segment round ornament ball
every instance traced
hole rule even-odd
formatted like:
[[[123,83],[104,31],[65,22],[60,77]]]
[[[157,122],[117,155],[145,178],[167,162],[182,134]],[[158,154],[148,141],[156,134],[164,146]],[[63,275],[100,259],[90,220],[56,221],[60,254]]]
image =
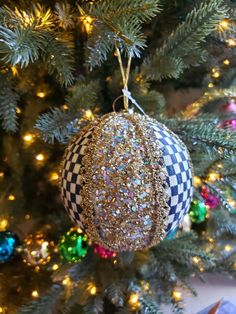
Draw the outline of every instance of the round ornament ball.
[[[98,254],[101,258],[106,259],[114,257],[118,256],[117,255],[116,253],[109,250],[99,245],[95,245],[94,248],[94,253]]]
[[[35,266],[46,265],[51,259],[51,244],[46,240],[45,239],[44,235],[40,232],[36,232],[35,234],[31,234],[24,240],[23,261],[29,266]]]
[[[61,191],[63,203],[70,217],[88,236],[94,242],[111,251],[117,252],[144,249],[158,244],[166,235],[177,227],[184,216],[188,211],[192,198],[193,188],[191,162],[187,149],[179,138],[162,124],[147,116],[134,113],[124,112],[120,113],[110,113],[97,120],[93,121],[78,134],[66,150],[62,166]]]
[[[195,223],[201,223],[205,221],[207,213],[207,209],[205,204],[204,202],[194,201],[193,201],[191,205],[189,214],[192,222]]]
[[[58,244],[58,248],[61,256],[62,258],[63,259],[69,262],[78,262],[86,256],[88,249],[88,241],[87,236],[83,234],[81,229],[77,228],[71,228],[66,234],[62,236]]]
[[[19,239],[16,234],[12,232],[7,230],[8,231],[0,231],[0,263],[3,263],[9,261],[13,256],[17,247],[19,244]]]
[[[234,99],[231,99],[225,103],[222,107],[221,110],[227,112],[232,113],[236,113],[236,104]]]

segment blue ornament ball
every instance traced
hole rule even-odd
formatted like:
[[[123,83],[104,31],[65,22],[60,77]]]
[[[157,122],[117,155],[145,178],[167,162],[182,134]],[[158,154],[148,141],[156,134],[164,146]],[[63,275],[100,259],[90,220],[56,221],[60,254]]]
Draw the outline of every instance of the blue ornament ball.
[[[16,234],[10,231],[1,231],[0,234],[0,263],[3,263],[8,261],[12,258],[19,243],[19,240]]]

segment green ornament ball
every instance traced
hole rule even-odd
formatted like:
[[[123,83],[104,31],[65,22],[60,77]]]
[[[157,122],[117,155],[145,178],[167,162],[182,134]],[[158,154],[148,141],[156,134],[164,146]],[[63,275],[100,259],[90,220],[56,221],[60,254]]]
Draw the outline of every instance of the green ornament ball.
[[[81,230],[76,228],[71,228],[66,234],[61,237],[59,242],[58,245],[58,249],[60,253],[62,259],[63,259],[69,262],[78,262],[82,260],[86,255],[88,250],[88,241],[87,236],[83,234]]]
[[[207,213],[207,209],[206,206],[204,202],[197,201],[193,201],[191,204],[189,214],[192,222],[195,223],[201,223],[205,221]]]

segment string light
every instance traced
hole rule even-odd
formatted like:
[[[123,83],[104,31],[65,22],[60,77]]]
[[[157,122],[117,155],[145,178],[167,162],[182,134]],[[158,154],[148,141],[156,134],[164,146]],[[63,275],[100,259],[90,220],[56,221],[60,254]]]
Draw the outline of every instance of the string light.
[[[12,66],[11,68],[13,76],[18,76],[19,74],[16,66]]]
[[[231,62],[227,59],[226,58],[223,62],[224,65],[229,65],[230,63]]]
[[[91,32],[93,28],[93,22],[94,20],[91,16],[85,15],[86,16],[82,16],[81,19],[82,22],[85,30],[88,34],[91,33]]]
[[[69,109],[68,105],[65,104],[61,107],[65,110],[68,110]]]
[[[30,214],[26,214],[24,218],[26,219],[24,220],[29,220],[31,218]]]
[[[42,161],[46,158],[45,157],[42,153],[40,153],[35,156],[37,157],[35,157],[37,161]]]
[[[229,25],[229,21],[226,19],[225,19],[219,23],[219,30],[223,30],[228,29]]]
[[[19,114],[21,114],[21,110],[18,106],[16,109],[16,113]]]
[[[220,179],[220,174],[215,172],[212,172],[208,174],[207,179],[208,181],[213,182],[214,182]]]
[[[5,218],[1,220],[0,223],[0,231],[1,231],[5,230],[9,223],[7,219]]]
[[[4,172],[0,172],[0,179],[3,179],[4,177]]]
[[[57,181],[59,178],[59,174],[56,172],[52,172],[49,177],[49,180],[53,182],[53,181]]]
[[[7,307],[4,307],[0,306],[0,313],[3,314],[7,313]]]
[[[33,298],[38,298],[39,296],[39,294],[37,290],[32,291],[32,294],[31,294]]]
[[[88,290],[91,295],[96,295],[97,291],[97,290],[96,286],[92,283],[91,282],[88,286],[87,290]]]
[[[58,264],[55,264],[52,266],[52,270],[55,271],[59,269],[59,265]]]
[[[94,120],[94,116],[91,110],[86,110],[84,115],[87,120]]]
[[[40,98],[45,98],[46,94],[46,92],[42,91],[38,91],[37,93],[36,91],[36,96]]]
[[[28,144],[31,144],[34,140],[34,135],[30,133],[26,133],[23,137],[24,142]]]
[[[8,200],[10,201],[14,201],[15,200],[15,196],[11,194],[8,196]]]
[[[213,88],[214,86],[214,85],[211,81],[208,85],[208,88]]]
[[[135,293],[131,293],[128,301],[129,305],[134,309],[138,309],[140,306],[139,298],[139,294],[134,292]]]
[[[70,285],[71,282],[69,276],[67,276],[63,279],[62,284],[66,286]]]
[[[225,244],[224,250],[228,252],[232,251],[233,249],[233,247],[231,245],[227,244],[226,246]]]
[[[202,181],[200,177],[196,176],[194,176],[194,187],[198,188],[199,187],[202,185]]]
[[[182,293],[180,291],[174,290],[172,296],[176,303],[177,302],[178,302],[182,300]]]
[[[236,46],[236,41],[234,39],[230,38],[231,39],[227,39],[226,42],[227,42],[229,47],[233,47]]]
[[[202,260],[197,256],[194,256],[192,259],[193,263],[196,264],[200,264],[198,263]]]
[[[213,72],[212,75],[213,78],[219,78],[220,76],[220,72],[217,70]]]

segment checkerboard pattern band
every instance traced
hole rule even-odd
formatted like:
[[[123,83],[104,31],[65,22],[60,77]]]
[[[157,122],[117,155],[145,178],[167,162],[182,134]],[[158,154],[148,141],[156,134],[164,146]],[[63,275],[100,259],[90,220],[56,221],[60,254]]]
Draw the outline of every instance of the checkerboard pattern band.
[[[71,219],[82,229],[85,229],[81,222],[81,218],[80,215],[83,210],[81,206],[81,199],[80,192],[82,188],[83,182],[82,177],[80,173],[81,167],[81,162],[83,157],[86,153],[86,148],[89,144],[92,137],[93,127],[82,137],[78,137],[68,148],[62,168],[62,172],[61,193],[63,202],[66,209]]]
[[[175,135],[160,124],[158,123],[151,123],[151,128],[152,126],[154,132],[155,140],[158,141],[163,154],[164,162],[168,174],[167,179],[167,184],[169,187],[167,192],[170,197],[168,204],[170,207],[169,218],[168,222],[167,233],[176,228],[187,213],[189,209],[192,200],[193,188],[191,166],[187,150],[181,143]]]

